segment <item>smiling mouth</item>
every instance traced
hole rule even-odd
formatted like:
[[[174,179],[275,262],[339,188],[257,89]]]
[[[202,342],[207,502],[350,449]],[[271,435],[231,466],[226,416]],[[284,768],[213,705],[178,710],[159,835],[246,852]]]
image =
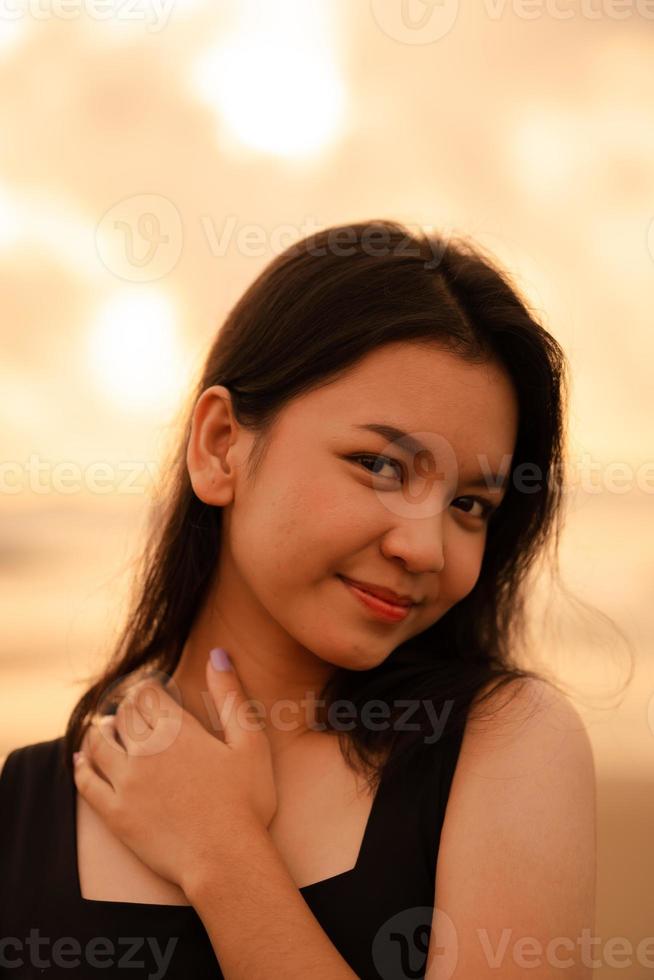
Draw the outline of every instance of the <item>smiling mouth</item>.
[[[410,596],[398,595],[384,587],[378,587],[368,582],[351,579],[344,575],[338,574],[340,578],[359,589],[379,598],[390,604],[402,606],[409,606],[418,604],[418,600],[413,600]]]
[[[351,593],[372,614],[377,618],[389,622],[397,623],[405,619],[413,608],[413,604],[407,606],[389,602],[378,597],[368,592],[342,576],[337,576]]]

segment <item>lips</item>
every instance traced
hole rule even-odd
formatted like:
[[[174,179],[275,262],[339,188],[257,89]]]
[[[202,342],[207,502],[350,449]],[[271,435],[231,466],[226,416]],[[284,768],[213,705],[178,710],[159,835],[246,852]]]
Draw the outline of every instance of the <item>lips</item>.
[[[345,581],[370,594],[385,601],[398,606],[407,607],[411,606],[415,604],[411,597],[402,596],[389,589],[369,583],[351,579],[342,575],[340,577]]]

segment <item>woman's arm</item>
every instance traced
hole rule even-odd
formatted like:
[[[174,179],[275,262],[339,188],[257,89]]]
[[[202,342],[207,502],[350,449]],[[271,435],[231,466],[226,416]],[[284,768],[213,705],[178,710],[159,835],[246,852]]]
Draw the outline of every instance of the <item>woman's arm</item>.
[[[596,816],[595,773],[591,745],[581,719],[571,702],[548,684],[528,680],[511,701],[506,690],[495,696],[501,705],[491,717],[467,726],[443,824],[436,878],[435,911],[426,980],[439,980],[447,964],[447,980],[520,980],[527,975],[536,980],[565,976],[571,980],[586,980],[591,976],[592,960],[598,954],[591,942],[594,925],[596,862]]]
[[[250,828],[242,827],[238,835],[215,855],[215,863],[202,869],[184,885],[184,892],[203,922],[225,977],[231,980],[267,980],[271,977],[283,977],[287,980],[351,980],[356,976],[322,929],[298,890],[266,829],[254,823]]]

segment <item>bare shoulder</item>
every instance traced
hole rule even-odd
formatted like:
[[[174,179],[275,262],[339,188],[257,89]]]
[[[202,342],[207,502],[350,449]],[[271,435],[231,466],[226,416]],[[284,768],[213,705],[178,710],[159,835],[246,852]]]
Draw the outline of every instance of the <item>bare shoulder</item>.
[[[483,699],[484,689],[471,708],[447,804],[438,853],[435,906],[449,917],[458,937],[459,963],[452,977],[522,977],[527,968],[534,980],[551,976],[553,965],[548,952],[555,940],[561,948],[554,954],[572,966],[575,979],[590,976],[585,964],[579,961],[581,936],[594,925],[596,828],[595,773],[592,749],[583,721],[571,701],[551,683],[530,678],[513,681]]]
[[[547,680],[525,678],[513,681],[499,688],[487,684],[476,698],[470,710],[461,748],[460,770],[475,769],[481,774],[496,777],[518,775],[526,764],[532,769],[565,760],[568,774],[577,769],[588,773],[594,782],[594,762],[591,744],[584,722],[571,700]]]
[[[571,835],[576,827],[580,835],[591,834],[594,847],[596,792],[596,776],[592,746],[581,716],[569,698],[546,680],[528,678],[514,681],[492,692],[485,701],[477,698],[469,714],[448,805],[453,812],[466,811],[472,820],[478,806],[489,820],[495,813],[497,841],[508,838],[514,843],[522,839],[526,847],[534,844],[533,854],[543,845],[543,840],[533,841],[541,832],[543,823],[549,819],[552,830],[557,807],[560,833]],[[563,844],[552,839],[552,847]],[[532,810],[533,819],[525,821]],[[479,694],[489,692],[489,686]]]

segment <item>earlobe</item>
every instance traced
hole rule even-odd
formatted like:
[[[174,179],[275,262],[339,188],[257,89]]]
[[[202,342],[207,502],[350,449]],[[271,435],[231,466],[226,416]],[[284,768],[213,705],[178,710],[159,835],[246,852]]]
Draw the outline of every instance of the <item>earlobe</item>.
[[[189,466],[188,468],[191,485],[196,496],[205,503],[214,506],[226,506],[233,498],[232,479],[226,474],[222,474],[222,479],[217,478],[208,468],[194,469]]]

